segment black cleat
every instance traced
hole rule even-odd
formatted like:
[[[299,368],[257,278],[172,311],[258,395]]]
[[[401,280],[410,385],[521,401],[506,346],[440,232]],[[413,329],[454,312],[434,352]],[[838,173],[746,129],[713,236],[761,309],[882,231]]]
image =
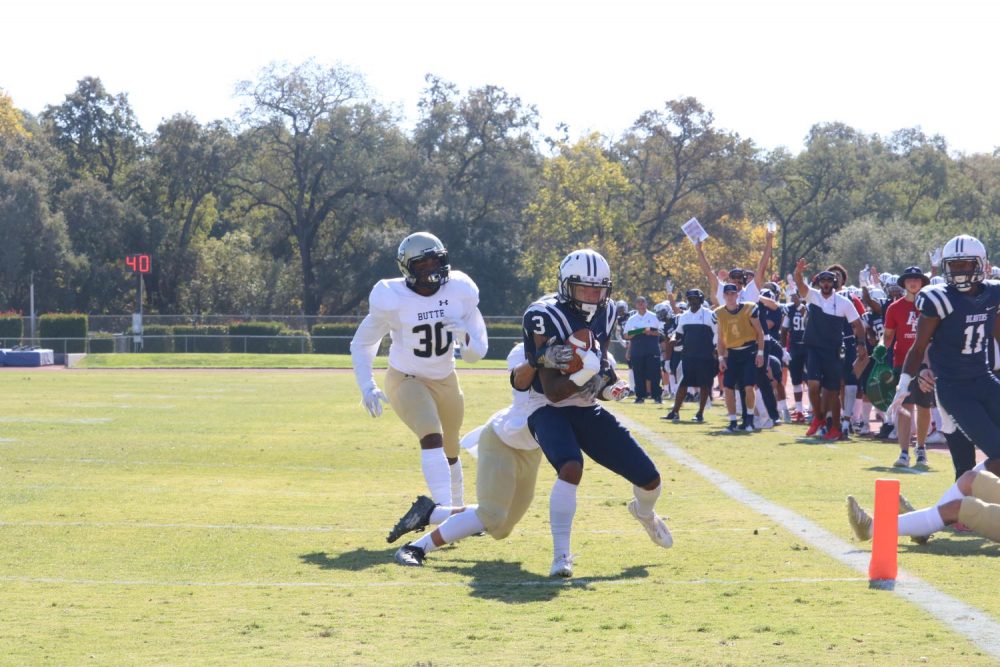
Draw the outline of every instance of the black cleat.
[[[403,566],[414,567],[418,567],[422,566],[425,558],[425,554],[424,550],[409,543],[407,543],[396,551],[394,558],[395,562]]]
[[[703,423],[704,421],[703,413],[699,412],[695,414],[695,415],[692,419],[692,421],[699,423]]]
[[[668,414],[660,418],[663,420],[671,421],[675,423],[680,421],[680,417],[676,411],[671,410]]]
[[[404,534],[408,532],[417,531],[421,530],[429,525],[431,514],[436,505],[431,498],[421,495],[416,498],[411,507],[395,525],[389,533],[386,539],[389,544],[397,540]]]

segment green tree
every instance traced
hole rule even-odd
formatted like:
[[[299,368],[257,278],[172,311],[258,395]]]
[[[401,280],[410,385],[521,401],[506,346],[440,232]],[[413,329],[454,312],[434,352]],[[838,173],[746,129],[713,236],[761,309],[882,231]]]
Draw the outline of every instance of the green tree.
[[[40,309],[51,311],[72,308],[72,277],[81,267],[81,261],[72,251],[64,220],[61,215],[52,211],[48,204],[48,193],[45,184],[28,170],[14,171],[0,169],[0,237],[4,240],[0,247],[0,305],[25,312],[29,311],[29,284],[33,272],[36,301]]]
[[[537,111],[500,87],[488,86],[472,89],[463,97],[455,85],[430,75],[419,106],[421,114],[414,132],[414,141],[418,161],[411,201],[415,207],[407,218],[414,228],[427,229],[441,236],[447,245],[453,265],[466,270],[480,286],[490,285],[480,293],[483,312],[519,312],[524,306],[526,287],[519,282],[512,268],[517,266],[521,249],[532,245],[537,237],[525,237],[525,210],[535,194],[541,161],[535,142]]]
[[[368,256],[355,251],[368,243],[366,234],[377,233],[380,225],[392,220],[366,218],[355,213],[364,201],[385,196],[398,176],[398,164],[403,138],[389,113],[373,102],[362,98],[366,91],[361,76],[343,67],[324,68],[311,61],[297,66],[271,65],[263,71],[258,82],[242,81],[237,90],[249,100],[241,116],[249,128],[244,134],[250,156],[235,178],[236,187],[247,197],[251,208],[265,208],[284,229],[301,264],[303,311],[310,315],[319,313],[330,283],[321,281],[320,264],[334,268],[338,276],[350,274],[355,268],[366,274]],[[335,310],[357,303],[367,295],[367,290],[344,300],[337,299]],[[323,241],[323,254],[316,255],[319,243]]]
[[[543,164],[540,186],[535,198],[527,208],[528,227],[526,237],[534,240],[524,249],[521,259],[521,270],[536,297],[542,293],[555,291],[558,262],[569,252],[579,247],[591,247],[604,255],[611,266],[616,284],[636,283],[636,272],[645,273],[632,253],[636,244],[636,227],[629,219],[628,206],[631,186],[620,163],[611,160],[599,134],[592,134],[571,145],[560,142],[555,147],[557,153]]]
[[[731,232],[715,223],[726,218],[741,218],[757,175],[756,160],[757,151],[752,142],[732,133],[715,127],[713,114],[693,97],[667,101],[662,111],[648,111],[642,114],[617,147],[632,185],[632,214],[637,224],[643,253],[655,257],[686,238],[680,226],[692,217],[697,217],[713,236],[726,239]]]
[[[113,190],[126,176],[127,168],[139,158],[145,138],[125,93],[114,95],[108,92],[99,78],[86,77],[79,81],[75,90],[66,96],[63,104],[47,106],[42,115],[53,143],[64,155],[70,169],[77,175],[89,174]]]

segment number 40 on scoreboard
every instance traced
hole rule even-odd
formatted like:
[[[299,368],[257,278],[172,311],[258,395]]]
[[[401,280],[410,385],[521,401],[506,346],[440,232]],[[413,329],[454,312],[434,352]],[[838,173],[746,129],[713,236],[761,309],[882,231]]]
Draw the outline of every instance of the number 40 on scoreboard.
[[[151,258],[149,254],[133,254],[126,257],[125,262],[127,267],[134,273],[144,274],[151,272]]]

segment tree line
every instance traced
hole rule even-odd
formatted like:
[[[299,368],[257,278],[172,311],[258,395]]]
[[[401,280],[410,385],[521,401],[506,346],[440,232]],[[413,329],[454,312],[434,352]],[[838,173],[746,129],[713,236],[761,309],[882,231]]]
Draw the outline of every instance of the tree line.
[[[643,294],[659,300],[668,272],[677,287],[703,286],[693,250],[679,226],[695,216],[712,236],[705,246],[716,267],[756,265],[767,219],[780,225],[771,272],[784,277],[801,256],[816,264],[839,261],[854,274],[866,263],[897,271],[913,263],[927,264],[926,252],[957,232],[974,233],[993,251],[1000,251],[1000,154],[950,154],[945,138],[908,127],[884,136],[868,135],[839,122],[813,125],[800,151],[762,149],[739,133],[716,126],[713,116],[695,97],[670,100],[661,109],[646,111],[616,139],[598,134],[571,138],[563,126],[553,137],[540,134],[537,109],[499,86],[463,90],[429,75],[411,129],[369,93],[361,73],[308,61],[297,65],[273,64],[235,88],[243,104],[237,117],[203,124],[185,113],[166,118],[150,134],[140,126],[125,94],[109,92],[99,78],[83,78],[64,100],[33,116],[0,91],[0,310],[27,311],[31,276],[42,312],[124,313],[134,309],[135,282],[125,265],[125,256],[144,252],[154,259],[146,282],[148,311],[166,314],[352,314],[363,310],[369,289],[378,278],[397,276],[395,249],[410,231],[431,230],[446,242],[454,266],[471,274],[481,287],[481,308],[485,314],[518,314],[534,296],[555,289],[555,263],[572,248],[589,245],[601,251],[613,265],[618,299]]]

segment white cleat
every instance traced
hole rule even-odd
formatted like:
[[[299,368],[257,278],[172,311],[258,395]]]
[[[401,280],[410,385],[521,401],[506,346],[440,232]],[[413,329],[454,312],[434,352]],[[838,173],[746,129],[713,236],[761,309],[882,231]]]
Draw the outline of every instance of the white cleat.
[[[872,539],[872,528],[873,524],[872,519],[863,508],[860,507],[854,497],[849,495],[847,498],[847,505],[848,519],[852,529],[859,541],[868,541]]]
[[[555,577],[570,578],[573,574],[573,562],[574,556],[564,554],[554,558],[550,571],[550,577]]]
[[[654,513],[648,517],[641,517],[637,512],[637,501],[634,497],[628,504],[628,510],[642,525],[653,542],[664,548],[670,548],[673,544],[672,536],[664,521]]]

